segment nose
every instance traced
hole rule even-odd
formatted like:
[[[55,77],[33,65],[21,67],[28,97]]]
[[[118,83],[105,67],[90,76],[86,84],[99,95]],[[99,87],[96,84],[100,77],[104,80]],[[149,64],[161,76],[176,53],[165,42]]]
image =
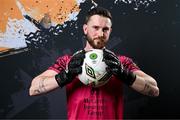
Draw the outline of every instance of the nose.
[[[103,37],[104,33],[103,30],[99,30],[98,33],[98,37]]]

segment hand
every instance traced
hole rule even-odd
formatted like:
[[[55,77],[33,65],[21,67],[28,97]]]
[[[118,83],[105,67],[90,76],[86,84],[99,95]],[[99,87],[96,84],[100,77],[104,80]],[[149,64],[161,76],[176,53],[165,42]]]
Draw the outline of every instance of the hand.
[[[58,83],[60,87],[62,87],[71,82],[75,77],[76,76],[81,73],[82,73],[82,66],[85,56],[85,50],[79,50],[81,51],[76,52],[72,57],[68,65],[68,69],[66,70],[61,71],[60,73],[55,76],[55,78]]]
[[[136,75],[131,72],[128,70],[123,68],[123,66],[117,56],[112,52],[106,49],[103,49],[103,54],[104,58],[103,59],[107,65],[108,67],[107,66],[107,71],[111,73],[120,79],[126,84],[129,86],[131,86],[134,82],[136,78]]]

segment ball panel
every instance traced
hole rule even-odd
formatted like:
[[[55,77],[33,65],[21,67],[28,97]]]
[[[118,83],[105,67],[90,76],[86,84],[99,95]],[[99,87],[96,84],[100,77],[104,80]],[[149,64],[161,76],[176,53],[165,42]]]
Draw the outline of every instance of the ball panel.
[[[91,50],[87,52],[86,52],[84,61],[82,67],[82,73],[78,75],[80,81],[86,85],[89,85],[93,87],[98,87],[103,85],[107,83],[111,75],[107,73],[106,68],[107,66],[103,60],[103,50],[97,49],[93,49]]]

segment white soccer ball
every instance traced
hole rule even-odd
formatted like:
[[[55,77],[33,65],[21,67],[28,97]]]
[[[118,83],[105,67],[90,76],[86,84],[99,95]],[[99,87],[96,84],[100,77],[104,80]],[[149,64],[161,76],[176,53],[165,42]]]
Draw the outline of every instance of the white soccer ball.
[[[84,61],[82,67],[82,73],[78,75],[79,80],[86,85],[88,85],[94,87],[99,87],[105,84],[110,80],[108,79],[112,76],[111,75],[107,73],[106,68],[107,66],[103,60],[103,50],[99,49],[92,49],[87,52],[86,52]]]

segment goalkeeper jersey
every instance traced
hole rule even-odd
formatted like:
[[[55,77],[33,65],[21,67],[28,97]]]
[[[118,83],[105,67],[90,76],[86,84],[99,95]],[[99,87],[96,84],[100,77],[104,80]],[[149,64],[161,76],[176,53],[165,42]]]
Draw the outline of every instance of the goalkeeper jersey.
[[[84,120],[91,119],[89,120],[98,119],[103,119],[101,120],[108,119],[123,119],[123,99],[122,82],[114,76],[112,76],[108,82],[104,85],[100,87],[96,88],[84,85],[77,77],[70,83],[66,85],[67,103],[67,109],[68,113],[67,116],[69,120],[76,119]],[[65,69],[67,65],[71,58],[72,57],[68,55],[64,55],[64,56],[57,58],[56,62],[48,69],[56,71],[57,73],[61,72],[61,70]],[[118,56],[124,68],[128,69],[131,71],[139,70],[139,69],[135,63],[129,58],[124,56]]]

